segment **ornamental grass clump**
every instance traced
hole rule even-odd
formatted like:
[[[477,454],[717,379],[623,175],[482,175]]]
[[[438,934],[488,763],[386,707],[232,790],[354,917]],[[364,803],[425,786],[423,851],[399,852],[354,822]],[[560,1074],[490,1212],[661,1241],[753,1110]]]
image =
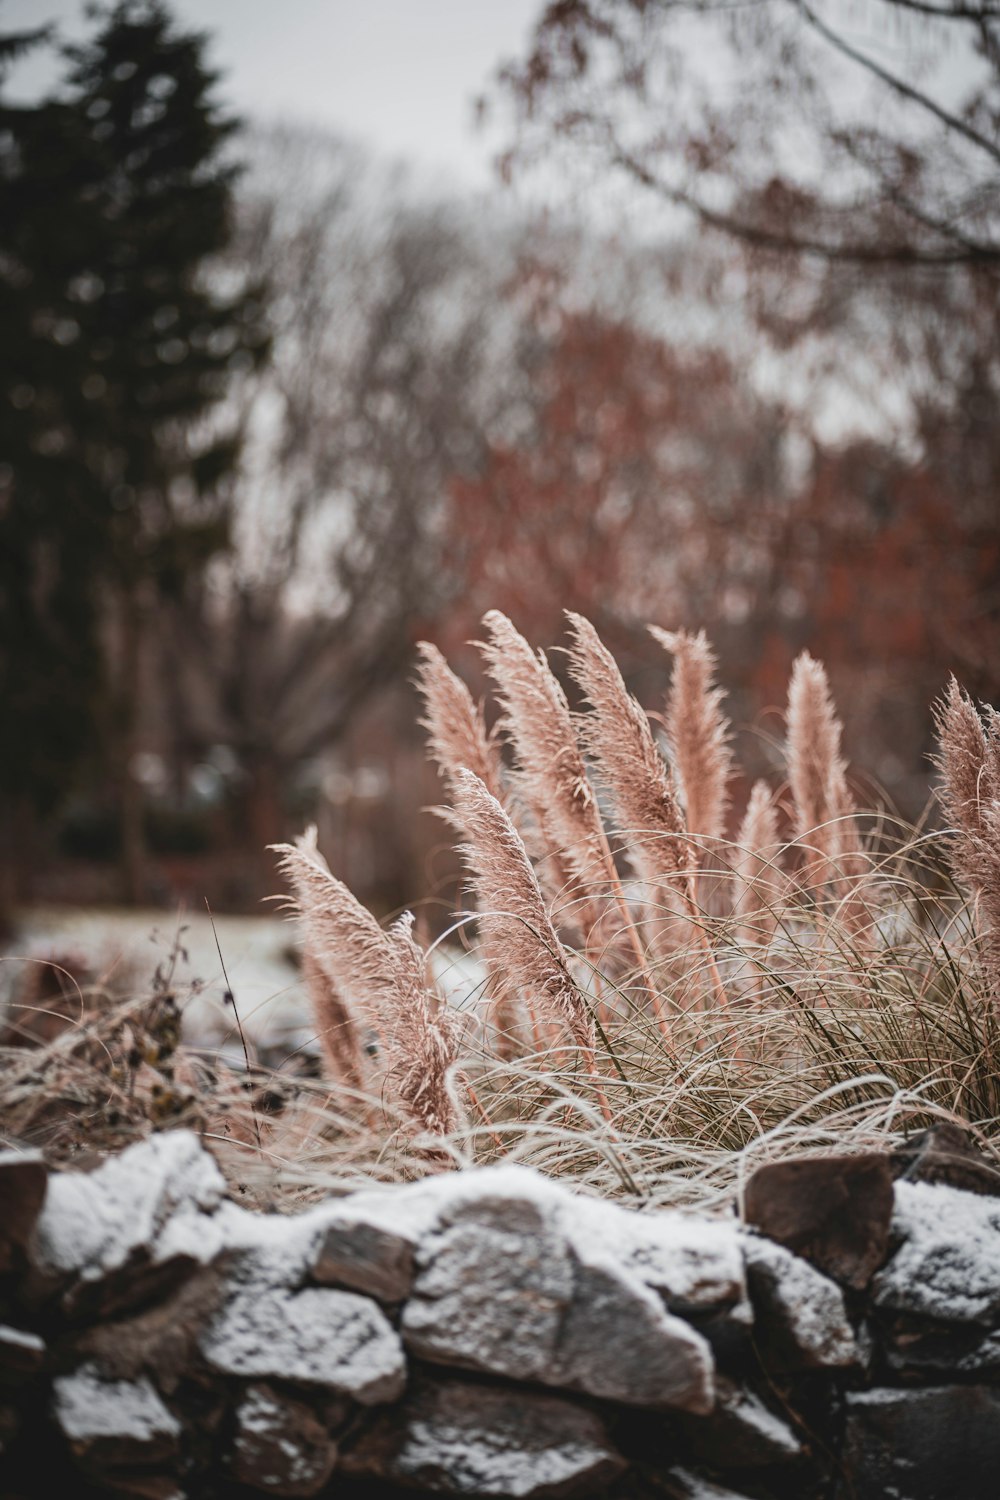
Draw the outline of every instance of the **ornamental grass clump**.
[[[728,1192],[757,1159],[803,1149],[870,1147],[939,1117],[964,1120],[991,1151],[1000,1115],[998,986],[1000,955],[1000,720],[951,684],[938,710],[943,831],[910,830],[887,810],[858,808],[842,746],[842,730],[823,665],[803,652],[789,680],[783,769],[750,787],[740,770],[707,637],[652,629],[674,661],[662,720],[644,712],[590,621],[570,614],[566,686],[502,613],[485,617],[482,663],[496,700],[484,711],[433,646],[421,646],[418,679],[425,727],[466,875],[464,903],[446,937],[423,952],[407,917],[383,929],[328,869],[309,839],[279,851],[301,926],[304,969],[337,1125],[318,1108],[307,1158],[383,1177],[439,1166],[515,1158],[602,1192],[647,1200],[703,1203]],[[465,983],[441,982],[446,966],[462,963]]]

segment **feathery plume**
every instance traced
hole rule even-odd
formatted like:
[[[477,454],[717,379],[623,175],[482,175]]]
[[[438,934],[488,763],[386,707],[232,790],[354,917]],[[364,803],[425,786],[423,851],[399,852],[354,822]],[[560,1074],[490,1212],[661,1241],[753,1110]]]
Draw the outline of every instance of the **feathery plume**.
[[[310,991],[313,998],[346,995],[366,1013],[381,1040],[387,1084],[418,1126],[438,1134],[454,1125],[454,1112],[446,1086],[446,1073],[455,1056],[455,1032],[448,1016],[432,1008],[423,977],[423,956],[413,940],[407,918],[385,933],[371,914],[329,870],[317,849],[313,829],[294,846],[275,846],[281,856],[279,867],[292,887],[304,931],[306,952],[327,983],[325,992]],[[316,1017],[318,1025],[329,1032],[330,1011]],[[354,1066],[362,1068],[360,1047],[355,1044]]]
[[[497,697],[503,711],[501,724],[514,749],[516,760],[516,787],[540,832],[547,854],[555,852],[567,873],[576,921],[588,939],[588,948],[601,946],[607,911],[607,894],[617,883],[598,808],[580,752],[566,698],[542,651],[536,654],[505,615],[493,609],[483,619],[490,638],[480,645],[488,671],[497,686]]]
[[[468,839],[461,850],[471,872],[476,893],[480,928],[494,953],[502,953],[509,983],[517,991],[533,998],[550,1018],[568,1027],[595,1085],[604,1117],[610,1120],[610,1110],[596,1071],[594,1022],[570,975],[567,956],[547,914],[542,895],[520,835],[498,801],[472,772],[458,771],[455,781],[456,806]]]
[[[419,722],[427,732],[430,751],[449,789],[455,773],[461,766],[475,773],[498,799],[502,801],[501,760],[495,739],[487,733],[481,712],[474,702],[466,685],[451,669],[438,649],[429,642],[419,642],[418,648],[417,686],[424,700],[425,715]]]
[[[737,936],[741,943],[765,943],[774,931],[776,923],[775,902],[781,877],[776,864],[779,846],[777,808],[767,783],[759,779],[753,785],[738,835],[734,870],[737,888],[734,910],[739,922]]]
[[[329,975],[325,972],[312,947],[308,946],[303,950],[301,968],[302,979],[329,1074],[333,1079],[341,1081],[360,1094],[365,1089],[368,1070],[350,1009],[343,1001]]]
[[[950,861],[956,880],[972,889],[977,899],[981,920],[990,982],[995,992],[1000,992],[1000,714],[986,705],[983,718],[975,705],[952,676],[942,701],[934,708],[940,750],[936,762],[941,773],[940,800],[951,830]]]
[[[627,689],[616,662],[589,621],[579,615],[567,612],[574,641],[569,654],[571,673],[583,691],[592,711],[581,719],[581,735],[609,789],[637,874],[656,889],[672,883],[679,888],[686,918],[690,920],[697,941],[702,950],[717,1005],[726,1005],[725,992],[708,938],[699,920],[693,881],[693,856],[672,776],[656,746],[645,712]],[[666,1021],[658,1002],[655,1008],[661,1031],[667,1036]]]
[[[794,806],[795,836],[804,853],[804,885],[817,891],[839,895],[846,908],[852,907],[861,873],[862,860],[854,806],[846,781],[846,763],[841,755],[842,726],[837,716],[824,666],[804,651],[794,661],[788,692],[787,715],[787,765]]]
[[[432,1006],[425,979],[425,955],[412,937],[413,915],[407,911],[388,929],[387,937],[395,957],[399,979],[399,1003],[384,1036],[389,1081],[413,1118],[430,1134],[447,1134],[455,1128],[456,1113],[447,1085],[448,1073],[455,1061],[457,1050],[457,1028],[454,1018],[440,1002]]]
[[[645,712],[627,689],[616,662],[588,619],[567,611],[574,642],[569,654],[571,674],[582,690],[592,711],[581,719],[581,736],[606,784],[639,877],[655,886],[675,876],[687,877],[692,861],[684,823],[673,781],[656,746]]]
[[[718,662],[705,633],[669,632],[652,625],[649,632],[675,659],[666,708],[666,732],[674,770],[679,783],[688,833],[703,839],[709,847],[722,839],[728,802],[728,783],[732,773],[732,756],[729,740],[729,722],[721,710],[723,691],[713,684]]]

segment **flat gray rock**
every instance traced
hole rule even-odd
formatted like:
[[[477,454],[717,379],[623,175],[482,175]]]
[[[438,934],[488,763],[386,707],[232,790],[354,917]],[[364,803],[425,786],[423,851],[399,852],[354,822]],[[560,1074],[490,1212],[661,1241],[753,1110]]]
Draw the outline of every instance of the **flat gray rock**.
[[[436,1493],[461,1496],[507,1497],[511,1500],[550,1500],[598,1492],[623,1472],[626,1465],[610,1441],[600,1416],[553,1395],[481,1385],[470,1381],[421,1383],[396,1410],[382,1414],[341,1461],[345,1473]]]
[[[596,1233],[599,1205],[589,1205],[530,1173],[509,1168],[476,1175],[474,1181],[458,1185],[455,1201],[443,1204],[436,1229],[421,1245],[413,1294],[403,1309],[402,1332],[409,1351],[428,1361],[580,1391],[629,1404],[707,1411],[713,1400],[713,1361],[709,1345],[695,1330],[667,1311],[660,1296],[614,1252],[622,1247],[618,1210],[610,1209],[611,1227],[603,1237]],[[727,1295],[742,1288],[742,1273],[727,1282]],[[690,1290],[691,1276],[678,1276]]]
[[[898,1181],[895,1186],[895,1205],[892,1222],[892,1239],[900,1246],[873,1282],[874,1302],[879,1308],[957,1323],[992,1323],[1000,1319],[1000,1199],[978,1195],[942,1185]]]
[[[563,1315],[558,1344],[551,1367],[541,1378],[546,1383],[629,1405],[682,1409],[702,1413],[710,1410],[714,1400],[714,1365],[711,1350],[704,1338],[683,1321],[667,1312],[654,1292],[613,1259],[591,1255],[574,1259],[573,1296]]]
[[[423,1265],[403,1313],[402,1330],[407,1347],[420,1358],[525,1380],[541,1380],[551,1368],[564,1313],[572,1298],[574,1281],[569,1249],[562,1223],[544,1200],[500,1191],[457,1204],[444,1218],[441,1229],[422,1248]]]
[[[406,1363],[400,1338],[375,1302],[354,1293],[313,1287],[292,1294],[284,1289],[250,1284],[236,1293],[200,1337],[200,1352],[209,1366],[221,1374],[280,1380],[322,1388],[366,1404],[396,1400],[405,1385]]]
[[[847,1313],[842,1289],[808,1262],[781,1245],[762,1236],[746,1233],[742,1238],[751,1298],[755,1306],[757,1335],[772,1364],[788,1369],[829,1368],[850,1368],[861,1363],[861,1353]]]

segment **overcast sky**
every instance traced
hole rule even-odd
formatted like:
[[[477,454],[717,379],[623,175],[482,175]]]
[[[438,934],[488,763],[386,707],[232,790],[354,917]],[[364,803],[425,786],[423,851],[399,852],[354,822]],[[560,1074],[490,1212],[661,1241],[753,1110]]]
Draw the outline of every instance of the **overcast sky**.
[[[170,8],[183,22],[213,35],[212,63],[224,72],[223,95],[242,113],[311,120],[366,141],[392,156],[405,156],[428,169],[479,188],[491,182],[491,142],[473,128],[473,104],[500,60],[521,53],[543,0],[170,0]],[[56,21],[69,39],[83,30],[83,0],[0,0],[0,22],[6,31]],[[9,83],[12,95],[34,93],[54,80],[55,63],[37,53],[18,66]]]

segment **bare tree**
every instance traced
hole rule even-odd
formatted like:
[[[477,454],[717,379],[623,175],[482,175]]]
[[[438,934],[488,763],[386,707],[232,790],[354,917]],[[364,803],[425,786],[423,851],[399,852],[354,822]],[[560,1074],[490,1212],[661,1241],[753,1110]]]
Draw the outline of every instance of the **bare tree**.
[[[235,253],[237,265],[266,276],[273,289],[273,359],[267,372],[247,377],[239,396],[246,452],[237,511],[235,554],[210,588],[178,609],[164,633],[170,679],[185,686],[176,693],[183,755],[220,740],[235,752],[246,794],[243,826],[249,846],[260,849],[284,833],[279,799],[296,771],[339,740],[366,699],[404,671],[415,639],[458,585],[444,565],[443,500],[452,477],[477,469],[486,430],[504,396],[498,367],[497,295],[503,257],[461,209],[408,197],[407,183],[381,173],[356,151],[322,137],[278,130],[257,137],[243,203],[243,232]]]
[[[994,0],[873,0],[859,6],[831,0],[559,0],[544,7],[527,58],[502,70],[505,95],[515,103],[521,133],[508,163],[560,138],[612,167],[659,198],[693,213],[704,226],[725,231],[758,248],[802,252],[826,261],[935,267],[1000,264],[1000,9]]]

